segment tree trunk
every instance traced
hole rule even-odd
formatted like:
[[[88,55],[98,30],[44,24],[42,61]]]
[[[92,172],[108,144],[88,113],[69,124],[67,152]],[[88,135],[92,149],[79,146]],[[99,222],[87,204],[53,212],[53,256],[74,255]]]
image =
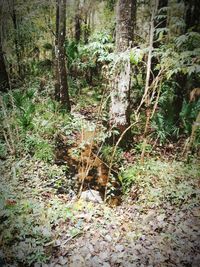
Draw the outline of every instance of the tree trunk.
[[[55,49],[55,53],[56,57],[55,62],[55,70],[56,78],[55,89],[55,93],[56,99],[60,100],[62,107],[68,111],[72,110],[71,109],[68,90],[67,75],[66,65],[65,52],[64,44],[66,33],[66,0],[57,0],[56,19],[56,30]]]
[[[135,5],[135,0],[118,0],[117,11],[116,40],[116,46],[117,52],[122,52],[132,45],[134,33],[134,19],[135,9],[134,11]]]
[[[55,99],[58,101],[60,101],[60,82],[58,64],[59,60],[58,55],[58,43],[59,27],[59,1],[57,0],[56,3],[56,25],[55,42],[55,53],[54,58],[55,74]]]
[[[84,30],[83,34],[84,40],[84,44],[88,44],[90,33],[90,23],[89,18],[87,12],[84,19]]]
[[[4,57],[3,48],[2,50],[1,36],[0,37],[0,91],[5,92],[9,87],[9,82],[8,73],[7,73],[5,61]],[[0,33],[1,34],[1,31]]]
[[[128,57],[120,62],[117,72],[113,82],[111,95],[110,118],[110,123],[113,128],[113,126],[119,131],[120,135],[130,124],[130,112],[129,108],[130,102],[130,91],[131,69],[129,55]],[[120,53],[124,52],[130,48],[133,44],[134,26],[135,0],[118,0],[117,13],[116,38],[116,52]],[[127,139],[129,134],[127,134],[126,137]]]
[[[15,4],[13,0],[11,6],[9,2],[9,6],[11,10],[10,9],[10,14],[12,19],[14,30],[14,38],[15,50],[17,61],[18,74],[20,78],[22,76],[21,59],[20,51],[19,38],[19,31],[17,21],[17,16],[15,6]]]
[[[180,73],[175,76],[175,81],[177,82],[178,86],[176,88],[175,93],[175,97],[173,105],[174,107],[174,121],[177,126],[180,126],[181,119],[180,118],[180,114],[182,109],[184,97],[187,91],[187,75]]]
[[[2,44],[2,30],[3,26],[2,19],[3,21],[2,14],[3,6],[1,2],[0,4],[0,91],[3,92],[7,91],[7,90],[9,87],[9,79],[8,74],[6,69],[6,65],[5,62],[3,49]]]
[[[191,29],[200,33],[200,1],[198,0],[185,0],[186,12],[185,21],[186,25],[185,29],[186,33],[189,29]]]
[[[81,22],[80,9],[80,5],[79,0],[78,0],[76,4],[76,7],[77,11],[76,9],[75,20],[75,40],[77,44],[80,42],[81,34]]]

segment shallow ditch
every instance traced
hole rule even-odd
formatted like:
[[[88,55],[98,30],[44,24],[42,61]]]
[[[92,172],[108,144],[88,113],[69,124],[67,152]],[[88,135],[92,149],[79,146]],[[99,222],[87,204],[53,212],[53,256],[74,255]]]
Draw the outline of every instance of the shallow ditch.
[[[81,135],[81,137],[79,133],[75,133],[69,136],[62,134],[58,134],[56,138],[55,161],[56,165],[63,165],[67,166],[66,177],[66,181],[62,181],[60,185],[57,189],[57,193],[73,193],[77,195],[81,196],[80,192],[85,192],[89,191],[100,195],[103,202],[106,194],[106,202],[113,206],[120,205],[122,196],[122,191],[121,184],[116,175],[117,173],[111,172],[112,179],[108,179],[109,168],[107,164],[102,160],[98,154],[98,146],[93,140],[93,132],[89,131],[85,131]]]

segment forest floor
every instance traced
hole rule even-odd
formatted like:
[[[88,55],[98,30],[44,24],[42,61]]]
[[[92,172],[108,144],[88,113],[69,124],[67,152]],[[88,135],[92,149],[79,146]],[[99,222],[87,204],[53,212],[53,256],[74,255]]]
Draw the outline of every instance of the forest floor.
[[[134,201],[128,196],[120,206],[112,208],[106,205],[73,199],[70,195],[58,193],[56,189],[49,186],[47,166],[41,162],[35,162],[31,159],[25,159],[17,163],[0,164],[4,169],[4,177],[1,183],[1,194],[3,190],[4,214],[1,214],[1,220],[0,225],[3,236],[1,240],[2,247],[0,251],[2,266],[24,266],[28,263],[37,266],[78,266],[114,266],[185,266],[198,267],[200,260],[200,218],[199,195],[199,180],[186,174],[186,179],[176,174],[183,181],[178,185],[183,188],[184,195],[177,198],[177,202],[163,201],[156,203],[156,192],[151,200],[145,194],[141,192],[139,199]],[[177,167],[175,163],[162,165],[163,168],[172,168],[174,172]],[[164,173],[168,172],[170,177],[169,169],[163,169]],[[162,175],[160,168],[158,175]],[[15,173],[21,172],[20,176]],[[188,193],[192,186],[193,190]]]
[[[133,179],[130,190],[123,195],[121,205],[112,207],[104,203],[96,203],[77,198],[68,186],[71,178],[66,177],[66,166],[39,160],[29,154],[25,154],[19,159],[10,156],[0,162],[0,170],[2,174],[0,186],[0,266],[24,266],[45,267],[49,266],[90,267],[118,267],[140,266],[165,267],[179,266],[184,267],[200,267],[200,171],[198,159],[192,158],[189,163],[174,158],[173,154],[166,156],[160,155],[147,157],[143,165],[134,157],[132,162],[126,163],[125,169],[128,178]],[[82,115],[89,117],[90,112],[83,110]]]

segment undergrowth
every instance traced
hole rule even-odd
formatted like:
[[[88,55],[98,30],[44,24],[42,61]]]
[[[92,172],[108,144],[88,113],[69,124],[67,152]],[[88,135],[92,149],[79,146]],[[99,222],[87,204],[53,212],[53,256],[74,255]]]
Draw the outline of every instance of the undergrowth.
[[[26,91],[20,90],[16,90],[2,96],[1,101],[1,118],[3,126],[0,132],[1,136],[1,157],[5,157],[6,152],[13,154],[17,157],[21,157],[25,154],[29,154],[35,158],[40,160],[49,161],[49,162],[53,160],[54,148],[54,138],[59,131],[63,131],[66,125],[70,123],[72,119],[70,115],[63,113],[58,103],[51,99],[48,94],[42,96],[37,90],[37,86]],[[6,144],[7,150],[3,149]]]
[[[130,195],[134,192],[133,196],[134,200],[145,205],[150,205],[156,206],[163,205],[168,202],[175,205],[180,205],[189,202],[193,205],[198,204],[199,202],[200,191],[198,187],[200,170],[196,161],[195,160],[189,164],[182,162],[175,161],[171,162],[164,161],[156,159],[149,159],[143,164],[137,163],[128,167],[122,169],[119,178],[122,182],[124,193],[130,193]]]
[[[1,180],[0,193],[0,219],[1,247],[3,250],[6,261],[22,264],[28,264],[29,266],[33,263],[44,263],[48,261],[58,238],[59,231],[54,231],[59,225],[64,223],[68,224],[68,238],[70,238],[80,230],[76,223],[75,215],[79,209],[76,204],[68,202],[57,194],[58,189],[60,185],[66,179],[65,174],[66,168],[36,160],[30,158],[22,160],[16,164],[9,162],[3,166],[1,166],[1,170],[4,175]],[[6,171],[11,164],[13,166],[11,171]]]
[[[83,130],[94,132],[96,128],[95,142],[100,144],[101,149],[99,153],[102,159],[109,166],[113,151],[113,147],[104,142],[111,135],[103,125],[99,125],[97,130],[95,123],[74,115],[66,114],[51,97],[52,84],[50,80],[48,91],[39,92],[37,83],[30,86],[28,90],[23,88],[1,95],[1,104],[0,117],[3,126],[0,130],[0,156],[2,163],[0,167],[3,175],[0,184],[0,243],[6,258],[10,263],[16,261],[20,264],[48,263],[56,245],[56,241],[59,237],[60,225],[67,225],[67,238],[72,238],[83,230],[77,215],[81,207],[71,201],[73,194],[71,179],[68,175],[69,165],[58,166],[54,164],[55,154],[56,138],[60,133],[67,137],[68,146],[74,145],[73,135],[81,134]],[[147,159],[143,164],[139,164],[137,155],[141,153],[143,144],[141,140],[133,144],[134,158],[132,162],[125,161],[123,148],[117,147],[111,168],[118,172],[118,177],[121,182],[126,201],[137,204],[144,208],[162,206],[168,204],[178,206],[185,204],[196,206],[199,202],[199,176],[200,170],[197,166],[197,162],[192,161],[188,164],[181,162],[157,159]],[[155,137],[163,144],[172,131],[171,124],[165,120],[165,114],[158,113],[153,125]],[[88,87],[77,109],[86,108],[87,103],[96,105],[99,101],[97,92],[91,94]],[[183,114],[182,118],[186,125],[193,120],[195,116],[190,118],[187,111],[187,116]],[[80,151],[88,140],[83,140],[77,145]],[[146,148],[146,152],[151,152],[154,148],[150,143]],[[135,136],[139,135],[141,129],[136,129]],[[90,94],[91,100],[85,101]],[[166,128],[161,127],[165,124]]]

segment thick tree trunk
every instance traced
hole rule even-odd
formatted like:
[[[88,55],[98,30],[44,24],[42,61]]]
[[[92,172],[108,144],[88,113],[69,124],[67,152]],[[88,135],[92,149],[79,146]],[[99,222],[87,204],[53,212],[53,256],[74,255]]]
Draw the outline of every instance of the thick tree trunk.
[[[67,75],[66,65],[65,52],[64,44],[66,33],[66,0],[57,0],[56,22],[57,23],[56,28],[55,52],[56,56],[55,63],[55,70],[56,78],[55,89],[55,93],[56,99],[60,100],[62,107],[69,111],[70,111],[71,108],[70,103],[68,90]]]
[[[135,0],[118,0],[117,11],[117,16],[116,35],[116,46],[117,52],[121,52],[126,50],[127,48],[131,46],[133,42],[134,30],[134,19],[135,9],[134,11],[135,5]]]
[[[130,100],[130,91],[131,69],[129,56],[125,58],[127,59],[123,59],[120,63],[119,70],[118,70],[112,86],[111,98],[110,115],[110,123],[112,127],[116,127],[120,134],[130,125],[130,112],[129,108]],[[117,13],[116,39],[116,52],[120,53],[124,52],[130,48],[133,44],[134,26],[135,0],[118,0]],[[126,139],[128,136],[126,134]]]
[[[128,60],[125,62],[123,62],[123,70],[121,70],[119,74],[115,77],[114,84],[115,85],[113,85],[115,89],[111,94],[110,121],[112,126],[115,126],[119,131],[121,134],[130,124],[130,114],[129,110],[130,94],[130,78],[131,70],[130,63]]]

